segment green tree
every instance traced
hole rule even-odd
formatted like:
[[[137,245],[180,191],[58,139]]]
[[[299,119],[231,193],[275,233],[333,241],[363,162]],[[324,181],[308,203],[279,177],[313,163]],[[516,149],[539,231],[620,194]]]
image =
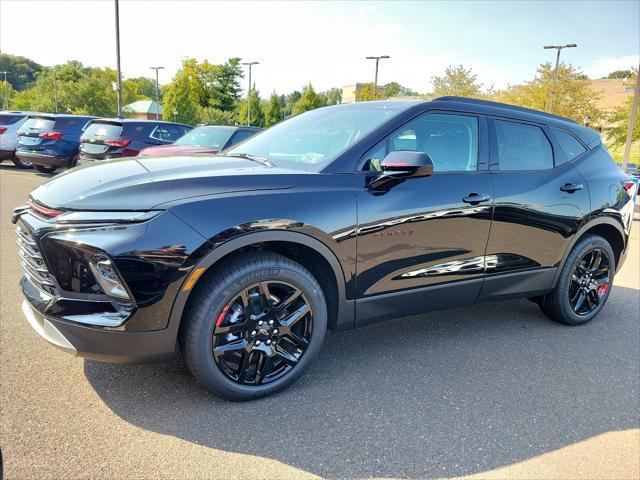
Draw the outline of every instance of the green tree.
[[[341,103],[342,99],[342,89],[334,87],[327,91],[322,93],[326,99],[325,104],[328,105],[336,105]]]
[[[15,104],[15,92],[10,82],[2,80],[0,83],[0,109],[15,109],[14,102]]]
[[[556,93],[554,103],[554,113],[573,119],[581,123],[596,124],[602,119],[603,113],[597,106],[598,95],[589,88],[589,81],[584,79],[582,73],[568,64],[561,63],[558,68],[558,76]],[[550,62],[541,64],[534,79],[521,85],[512,86],[501,92],[497,92],[494,97],[497,100],[503,102],[543,111],[548,110],[552,90],[554,70]]]
[[[35,81],[39,73],[43,68],[41,65],[30,59],[25,57],[1,53],[0,56],[0,71],[7,71],[7,80],[16,91],[22,91],[31,87]]]
[[[281,101],[281,106],[283,117],[287,118],[292,115],[293,109],[295,105],[300,99],[303,94],[299,91],[296,90],[291,93],[285,96]]]
[[[407,87],[403,86],[397,82],[389,82],[384,88],[384,94],[386,98],[392,97],[405,96],[416,96],[420,94]]]
[[[150,78],[142,76],[142,77],[127,79],[136,85],[136,90],[138,95],[150,99],[155,100],[155,79]],[[162,88],[159,88],[159,98],[160,104],[162,101]]]
[[[375,97],[374,94],[374,86],[372,81],[368,83],[361,84],[360,88],[357,88],[356,93],[356,101],[368,101],[384,99],[385,95],[384,89],[379,86],[376,88]]]
[[[188,72],[183,71],[179,71],[176,75],[172,83],[166,87],[163,100],[163,115],[166,120],[174,120],[174,112],[177,112],[177,120],[182,123],[193,124],[197,123],[198,104],[193,100],[192,81]]]
[[[610,124],[614,126],[606,132],[608,142],[615,146],[620,146],[625,144],[629,125],[633,99],[631,96],[627,102],[617,108],[610,114],[608,119]],[[632,142],[640,141],[640,120],[636,118],[632,136]]]
[[[473,74],[472,69],[466,69],[461,65],[456,66],[450,66],[445,69],[444,75],[440,76],[433,76],[431,79],[434,89],[434,93],[435,97],[442,96],[482,97],[482,84],[477,81],[477,75]]]
[[[268,127],[277,123],[282,120],[281,97],[274,91],[270,97],[264,108],[264,126]]]
[[[210,85],[211,97],[209,102],[210,106],[223,111],[233,111],[236,107],[242,91],[240,81],[244,76],[240,64],[240,58],[235,57],[220,65],[213,76],[213,79]]]
[[[249,125],[263,127],[265,123],[264,111],[263,113],[259,91],[255,89],[255,84],[251,91],[251,100],[250,121]],[[247,125],[247,99],[242,99],[238,105],[238,122],[243,125]]]
[[[237,112],[233,111],[229,112],[224,111],[210,107],[205,107],[197,106],[197,123],[201,124],[220,125],[237,125]]]
[[[629,78],[633,76],[634,72],[630,69],[626,70],[616,70],[610,73],[609,74],[606,78],[609,79],[620,79]]]
[[[318,95],[315,91],[310,82],[303,90],[302,94],[300,98],[295,104],[293,108],[292,113],[294,115],[317,108],[324,106],[323,100],[322,96]]]

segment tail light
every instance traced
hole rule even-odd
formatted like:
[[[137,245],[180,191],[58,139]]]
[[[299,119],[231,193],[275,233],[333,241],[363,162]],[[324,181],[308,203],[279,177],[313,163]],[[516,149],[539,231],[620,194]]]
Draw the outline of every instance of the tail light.
[[[50,131],[46,132],[43,132],[38,135],[39,138],[51,140],[56,140],[60,139],[63,135],[63,133],[61,132]]]
[[[62,213],[58,210],[49,208],[31,201],[28,201],[27,204],[29,208],[42,215],[51,218],[56,217]]]
[[[629,179],[624,181],[623,186],[630,198],[634,199],[637,192],[637,189],[638,181],[633,179]]]
[[[8,129],[4,127],[0,127],[0,134],[6,133],[4,132]]]
[[[131,142],[131,140],[122,138],[116,138],[112,139],[108,139],[104,141],[104,144],[110,146],[116,147],[120,147],[120,148],[128,146]]]

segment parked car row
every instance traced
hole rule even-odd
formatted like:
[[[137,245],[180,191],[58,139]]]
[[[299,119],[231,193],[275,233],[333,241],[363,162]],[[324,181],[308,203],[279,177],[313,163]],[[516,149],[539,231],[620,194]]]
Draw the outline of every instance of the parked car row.
[[[0,111],[0,161],[11,160],[17,168],[33,168],[44,173],[53,173],[59,168],[72,168],[79,164],[139,155],[158,156],[198,153],[215,154],[252,136],[262,129],[251,127],[240,127],[205,125],[194,128],[189,125],[157,120],[124,119],[118,118],[98,118],[93,116],[16,111]]]

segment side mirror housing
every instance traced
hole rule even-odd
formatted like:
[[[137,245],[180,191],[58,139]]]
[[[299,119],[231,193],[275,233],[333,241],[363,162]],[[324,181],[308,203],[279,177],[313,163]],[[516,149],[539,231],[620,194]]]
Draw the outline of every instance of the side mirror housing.
[[[433,163],[429,156],[423,152],[400,150],[402,151],[392,151],[384,158],[381,164],[382,173],[370,182],[370,187],[374,189],[387,190],[392,186],[407,179],[424,177],[432,174],[434,169]]]

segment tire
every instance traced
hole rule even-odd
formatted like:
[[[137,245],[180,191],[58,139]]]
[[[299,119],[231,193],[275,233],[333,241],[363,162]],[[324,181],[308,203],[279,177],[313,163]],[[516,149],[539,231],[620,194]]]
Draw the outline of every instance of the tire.
[[[23,169],[29,169],[33,167],[33,166],[30,162],[26,162],[19,159],[14,153],[11,159],[14,164],[16,168]]]
[[[33,164],[33,167],[39,172],[43,173],[50,174],[56,171],[57,170],[57,166],[46,166],[37,164]]]
[[[270,395],[288,386],[298,378],[319,353],[325,337],[327,325],[327,305],[322,289],[311,273],[301,265],[281,255],[268,252],[247,252],[224,260],[215,270],[201,280],[189,303],[180,328],[179,343],[185,363],[198,382],[218,397],[233,401],[245,401]],[[251,366],[244,371],[245,360]],[[257,373],[262,364],[261,374]]]
[[[615,255],[610,245],[604,238],[597,235],[588,235],[577,243],[571,251],[565,262],[554,290],[543,297],[540,306],[541,310],[552,319],[558,322],[573,326],[586,324],[590,321],[602,310],[610,294],[613,283],[615,271]],[[588,268],[591,261],[599,255],[601,260],[595,260],[599,266],[599,271],[604,270],[606,265],[607,275]]]
[[[67,168],[68,169],[74,168],[77,164],[79,155],[77,152],[69,161]]]

